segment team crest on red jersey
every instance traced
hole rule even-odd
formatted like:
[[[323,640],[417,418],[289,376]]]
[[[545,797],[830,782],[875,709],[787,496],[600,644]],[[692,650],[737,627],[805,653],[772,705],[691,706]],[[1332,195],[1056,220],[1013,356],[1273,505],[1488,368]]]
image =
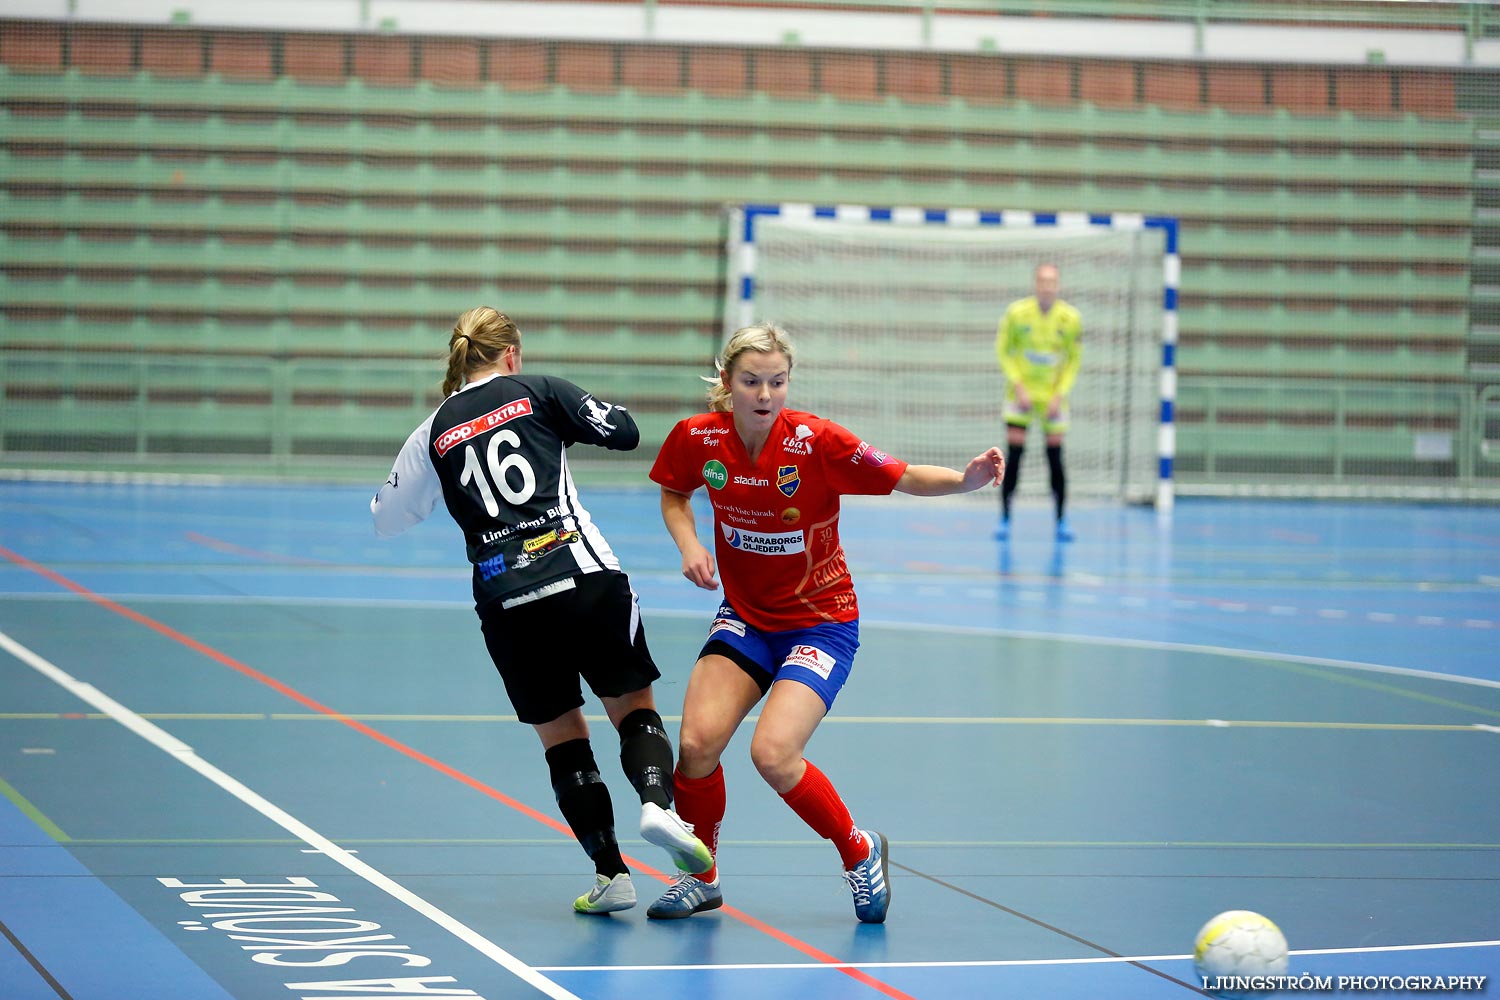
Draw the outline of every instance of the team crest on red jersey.
[[[800,484],[800,475],[797,465],[784,465],[777,468],[777,487],[785,496],[790,497],[795,494]]]

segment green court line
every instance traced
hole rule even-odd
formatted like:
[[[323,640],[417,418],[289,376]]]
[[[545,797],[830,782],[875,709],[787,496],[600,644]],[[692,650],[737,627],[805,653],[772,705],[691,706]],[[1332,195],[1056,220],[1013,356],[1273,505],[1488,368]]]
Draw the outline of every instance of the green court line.
[[[824,723],[851,725],[973,725],[996,726],[1092,726],[1207,728],[1252,728],[1434,732],[1489,732],[1475,724],[1443,724],[1275,720],[1166,719],[1091,717],[971,717],[949,716],[829,716]],[[143,718],[157,720],[194,721],[259,721],[336,722],[343,718],[371,722],[517,723],[515,715],[408,714],[353,714],[338,717],[309,713],[142,713]],[[104,713],[0,713],[0,720],[108,720]],[[1500,718],[1500,712],[1491,712],[1447,700],[1413,695],[1448,707],[1463,708]],[[587,722],[608,723],[607,716],[587,715]],[[682,717],[665,715],[663,721],[680,723]],[[1363,686],[1386,687],[1369,681]],[[1332,679],[1355,683],[1336,675]],[[752,715],[746,719],[752,723],[759,717]]]
[[[1342,672],[1335,672],[1328,669],[1309,665],[1267,659],[1262,661],[1275,668],[1316,678],[1354,686],[1417,701],[1470,712],[1493,718],[1500,718],[1500,711],[1485,708],[1454,700],[1412,691],[1393,685]]]
[[[0,778],[0,793],[18,808],[50,837],[60,843],[71,842],[71,838],[49,818],[16,789],[2,778]]]
[[[824,723],[883,724],[996,725],[1032,725],[1247,728],[1338,729],[1356,729],[1390,731],[1428,731],[1469,732],[1482,731],[1470,724],[1425,724],[1334,722],[1276,720],[1176,720],[1172,719],[1005,717],[829,717]]]
[[[1325,849],[1354,850],[1500,850],[1500,843],[1424,842],[1342,842],[1116,841],[982,840],[958,841],[934,840],[898,840],[894,841],[904,847],[943,848],[1090,849],[1224,849],[1299,850]],[[554,847],[566,842],[558,838],[335,838],[340,847],[399,846]],[[291,846],[305,842],[288,838],[86,838],[70,841],[78,846]],[[788,840],[749,840],[731,839],[721,841],[721,846],[764,848],[802,848],[823,845],[824,841],[812,839]]]

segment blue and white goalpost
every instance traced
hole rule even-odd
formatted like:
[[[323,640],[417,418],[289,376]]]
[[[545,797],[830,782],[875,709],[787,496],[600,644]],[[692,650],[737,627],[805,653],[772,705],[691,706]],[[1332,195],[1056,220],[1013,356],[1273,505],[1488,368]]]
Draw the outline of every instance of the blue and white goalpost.
[[[762,320],[778,321],[792,333],[798,348],[793,405],[837,419],[878,446],[909,461],[960,466],[988,444],[1004,444],[1001,411],[1003,381],[994,349],[997,325],[1009,302],[1033,293],[1033,271],[1038,262],[1055,262],[1061,270],[1061,297],[1079,308],[1083,319],[1083,365],[1072,399],[1065,451],[1071,496],[1172,506],[1179,264],[1177,219],[1158,216],[796,204],[748,204],[732,210],[725,316],[727,331]],[[1022,478],[1022,495],[1047,495],[1046,465],[1034,454]],[[1039,428],[1027,444],[1033,454],[1042,450]]]

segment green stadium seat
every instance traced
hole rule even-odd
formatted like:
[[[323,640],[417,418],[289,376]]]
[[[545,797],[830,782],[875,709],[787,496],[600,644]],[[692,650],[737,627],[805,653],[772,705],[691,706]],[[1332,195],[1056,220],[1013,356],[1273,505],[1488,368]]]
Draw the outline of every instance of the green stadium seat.
[[[0,38],[0,345],[7,358],[51,347],[88,357],[100,338],[136,355],[74,390],[42,379],[33,398],[7,402],[5,435],[48,410],[128,425],[143,404],[152,415],[137,433],[161,449],[223,448],[273,456],[388,455],[432,405],[449,325],[462,308],[488,301],[518,318],[535,362],[626,401],[655,435],[701,404],[701,382],[721,334],[723,204],[750,200],[1129,211],[1182,217],[1181,465],[1250,476],[1254,469],[1379,469],[1381,438],[1407,448],[1431,402],[1390,395],[1351,417],[1307,396],[1327,378],[1461,384],[1466,374],[1474,125],[1455,118],[1452,73],[1372,67],[1332,75],[1316,68],[1013,59],[999,56],[716,49],[342,35],[286,35],[277,45],[258,32],[145,31],[123,54],[108,31],[78,29],[67,52],[38,36],[33,66],[17,66],[9,28]],[[140,356],[228,362],[234,352],[254,352],[257,369],[153,368],[142,398]],[[1240,392],[1234,374],[1270,383],[1262,394]]]
[[[1233,303],[1189,300],[1183,303],[1180,312],[1183,329],[1245,336],[1294,337],[1300,334],[1355,340],[1375,334],[1387,338],[1398,333],[1451,344],[1460,350],[1467,333],[1467,319],[1462,308],[1419,314],[1409,306],[1381,307],[1375,314],[1350,308],[1348,304],[1337,304],[1315,311],[1290,309],[1282,302]]]
[[[1234,346],[1226,337],[1196,343],[1183,343],[1178,356],[1182,376],[1245,375],[1271,377],[1330,377],[1396,379],[1408,377],[1463,379],[1466,367],[1466,358],[1461,344],[1448,351],[1418,350],[1403,345],[1377,350],[1359,350],[1346,343],[1303,345],[1294,340],[1286,341],[1268,340],[1255,347]]]

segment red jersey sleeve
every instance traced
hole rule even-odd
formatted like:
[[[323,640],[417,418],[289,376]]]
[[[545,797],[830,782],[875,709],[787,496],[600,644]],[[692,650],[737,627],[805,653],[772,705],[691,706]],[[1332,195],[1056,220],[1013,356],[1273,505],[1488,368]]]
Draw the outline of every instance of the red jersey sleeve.
[[[820,454],[827,480],[836,492],[842,495],[889,495],[909,464],[893,457],[869,444],[847,429],[830,421],[825,423],[820,436]]]
[[[651,480],[664,487],[685,494],[690,494],[703,484],[701,470],[692,468],[692,464],[686,452],[686,447],[690,441],[688,430],[688,419],[678,422],[669,433],[659,451],[649,475]]]

